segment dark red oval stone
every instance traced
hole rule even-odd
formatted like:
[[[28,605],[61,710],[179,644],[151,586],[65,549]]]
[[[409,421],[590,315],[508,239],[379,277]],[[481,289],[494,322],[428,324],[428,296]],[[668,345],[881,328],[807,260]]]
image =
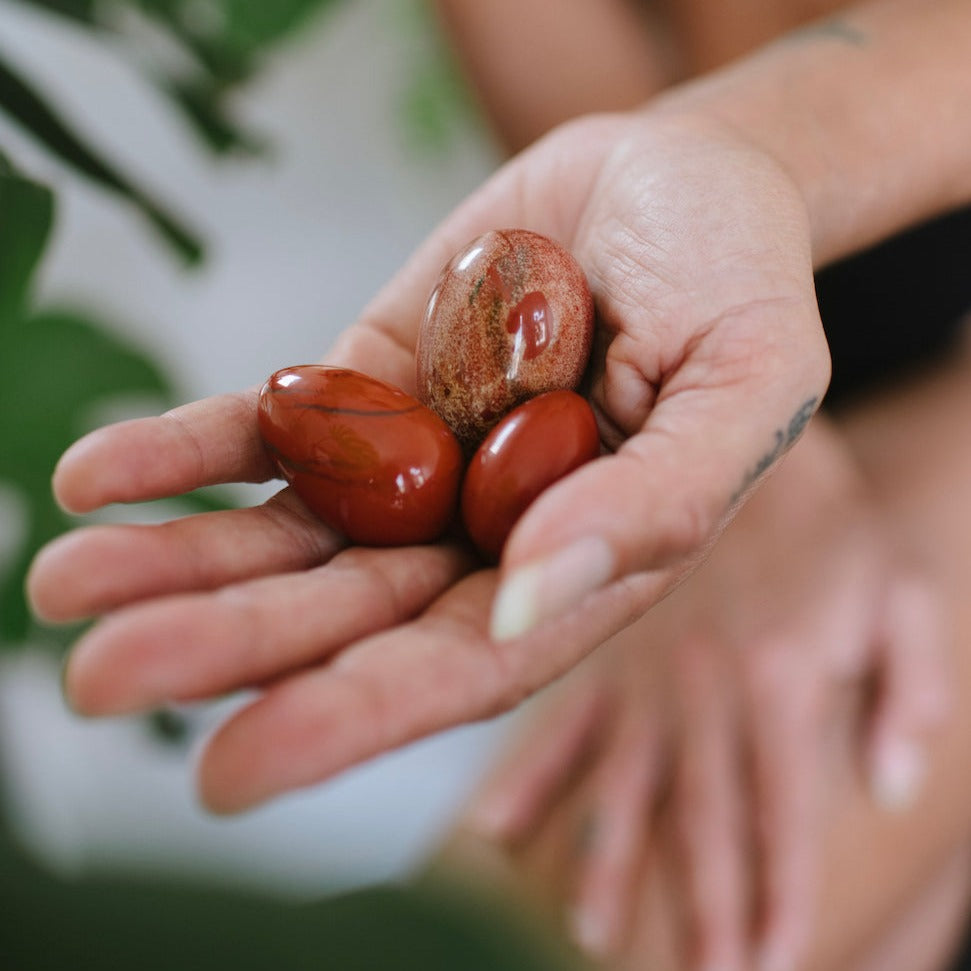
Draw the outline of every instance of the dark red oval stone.
[[[379,546],[406,545],[434,540],[444,532],[454,515],[462,472],[462,452],[448,426],[427,407],[393,386],[352,370],[316,365],[304,365],[279,370],[268,379],[259,396],[258,416],[260,435],[280,471],[308,507],[326,523],[358,544]]]
[[[600,454],[600,439],[593,411],[585,399],[572,391],[555,391],[538,396],[517,407],[493,428],[471,460],[462,488],[461,507],[463,522],[470,537],[485,559],[498,560],[509,533],[530,504],[548,487],[567,474]]]

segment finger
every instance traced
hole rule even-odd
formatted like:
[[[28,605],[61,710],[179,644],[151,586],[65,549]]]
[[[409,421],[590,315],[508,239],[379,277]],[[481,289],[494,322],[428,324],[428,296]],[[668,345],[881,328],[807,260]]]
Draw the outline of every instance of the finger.
[[[867,732],[866,751],[872,793],[877,804],[889,811],[900,811],[912,805],[918,794],[925,771],[927,736],[941,725],[949,712],[952,700],[946,654],[941,605],[930,586],[914,577],[900,577],[889,586],[883,607],[881,632],[878,637],[877,692]]]
[[[135,502],[179,495],[204,486],[235,481],[261,482],[274,476],[273,467],[262,446],[257,429],[256,390],[201,400],[175,409],[159,417],[131,420],[99,429],[79,440],[63,455],[55,471],[53,485],[55,494],[62,507],[74,513],[88,512],[112,502]]]
[[[605,590],[588,611],[551,625],[547,636],[495,645],[485,634],[487,614],[495,583],[495,570],[482,570],[459,581],[412,623],[372,636],[344,650],[330,665],[304,672],[269,688],[262,697],[230,719],[215,735],[201,761],[199,781],[203,799],[211,808],[224,812],[239,811],[288,790],[316,783],[357,762],[448,727],[500,714],[569,669],[594,645],[601,643],[631,609],[631,600],[644,595],[638,590]]]
[[[821,781],[820,744],[817,728],[818,694],[815,681],[807,667],[807,650],[787,650],[784,644],[752,645],[746,656],[751,755],[756,806],[760,895],[756,971],[784,971],[798,966],[808,945],[815,900],[819,843],[817,796]]]
[[[554,705],[545,705],[527,726],[525,737],[516,741],[513,751],[474,799],[462,822],[463,827],[474,831],[489,839],[512,843],[519,842],[540,824],[549,809],[569,786],[589,756],[601,724],[606,715],[606,692],[591,671],[591,678],[558,697]]]
[[[42,550],[32,565],[28,580],[28,595],[37,614],[46,620],[61,622],[94,616],[138,600],[192,590],[208,590],[258,576],[302,570],[325,562],[344,545],[344,540],[310,513],[288,488],[261,505],[253,508],[198,514],[159,525],[123,525],[97,526],[64,535]]]
[[[544,234],[571,248],[582,210],[610,142],[609,133],[625,123],[621,117],[606,116],[584,119],[582,128],[563,126],[500,168],[497,173],[458,207],[434,231],[404,266],[366,308],[358,322],[346,331],[328,356],[328,362],[362,370],[398,384],[411,393],[415,387],[414,353],[418,328],[431,290],[446,263],[476,236],[497,228],[525,228]]]
[[[638,706],[633,710],[629,709],[609,741],[594,781],[595,806],[591,814],[592,830],[583,849],[572,917],[573,932],[580,946],[594,957],[603,960],[618,952],[623,945],[635,905],[634,897],[637,878],[642,866],[648,838],[651,803],[662,773],[660,725],[653,713],[646,713]]]
[[[196,593],[164,598],[116,612],[87,633],[72,652],[65,673],[65,691],[78,712],[94,715],[116,714],[152,708],[167,702],[204,698],[262,682],[327,658],[348,643],[408,620],[470,568],[471,560],[460,550],[446,547],[415,547],[389,550],[348,549],[323,567],[301,573],[280,575],[231,586],[214,593]]]
[[[501,638],[516,637],[574,604],[595,589],[636,571],[661,568],[702,552],[712,541],[747,488],[796,440],[820,400],[826,378],[812,361],[772,372],[771,363],[746,376],[725,347],[721,357],[696,350],[663,388],[642,430],[624,443],[620,451],[584,466],[546,491],[527,511],[510,536],[502,562],[502,584],[492,616],[492,633]],[[772,311],[760,309],[757,333],[769,334],[778,329]]]
[[[725,693],[725,682],[718,669],[714,651],[703,642],[687,641],[679,645],[673,656],[682,708],[682,744],[677,757],[672,806],[684,869],[689,924],[695,968],[739,971],[744,965],[749,899],[745,872],[737,739],[732,729],[731,701]]]

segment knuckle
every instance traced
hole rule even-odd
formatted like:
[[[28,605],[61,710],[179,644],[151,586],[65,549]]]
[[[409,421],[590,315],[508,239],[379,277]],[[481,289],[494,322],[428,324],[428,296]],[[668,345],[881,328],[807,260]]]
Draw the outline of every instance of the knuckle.
[[[789,641],[773,637],[762,637],[752,641],[743,655],[743,663],[751,694],[757,701],[774,709],[790,700],[794,689],[800,686],[802,680],[798,676],[798,668],[794,662],[793,651]]]
[[[655,559],[660,564],[673,561],[698,553],[707,545],[716,528],[717,519],[707,504],[699,498],[687,497],[669,507],[663,520],[658,524],[657,533]]]
[[[828,345],[825,339],[822,335],[821,324],[819,326],[820,340],[814,342],[805,359],[808,380],[813,387],[824,388],[828,387],[832,374],[832,360]]]

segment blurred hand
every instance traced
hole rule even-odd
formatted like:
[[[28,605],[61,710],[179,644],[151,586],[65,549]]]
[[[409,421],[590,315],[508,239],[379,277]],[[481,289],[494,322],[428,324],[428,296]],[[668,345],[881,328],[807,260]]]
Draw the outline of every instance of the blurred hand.
[[[523,848],[570,799],[582,802],[583,832],[568,879],[572,930],[579,943],[599,958],[622,954],[659,812],[669,813],[676,837],[689,931],[686,952],[689,967],[765,971],[797,968],[810,942],[826,785],[833,777],[834,725],[852,720],[851,744],[858,749],[874,799],[887,810],[902,810],[915,798],[920,784],[924,744],[947,710],[948,688],[935,601],[919,580],[895,560],[841,441],[818,417],[795,449],[724,534],[707,563],[661,605],[590,657],[541,709],[512,753],[472,806],[465,825],[513,847]]]
[[[203,798],[214,810],[238,810],[441,728],[504,711],[560,674],[654,603],[701,555],[752,485],[798,437],[824,392],[829,360],[815,306],[806,205],[781,166],[716,121],[672,111],[588,118],[558,130],[504,167],[436,230],[327,357],[413,390],[416,331],[425,300],[443,263],[471,238],[489,228],[517,226],[545,233],[572,249],[589,276],[598,306],[600,337],[592,396],[610,453],[545,492],[513,530],[499,572],[479,569],[452,544],[393,550],[348,549],[286,490],[260,508],[193,517],[158,527],[94,527],[57,541],[37,558],[29,585],[36,611],[53,620],[106,615],[78,644],[66,670],[66,689],[75,707],[89,714],[119,713],[259,684],[262,696],[232,717],[210,743],[199,768]],[[178,494],[212,483],[265,480],[274,474],[255,430],[256,392],[198,401],[161,417],[100,429],[67,451],[54,476],[56,496],[72,512]]]

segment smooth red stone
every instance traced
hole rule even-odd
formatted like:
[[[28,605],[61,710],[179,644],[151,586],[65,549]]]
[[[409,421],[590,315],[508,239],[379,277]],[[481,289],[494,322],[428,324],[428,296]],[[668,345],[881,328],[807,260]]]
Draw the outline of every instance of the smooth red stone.
[[[260,435],[282,475],[316,516],[357,544],[379,546],[404,545],[428,542],[440,536],[454,517],[464,461],[460,446],[446,424],[436,414],[399,389],[353,370],[306,364],[274,372],[260,392],[258,414]]]
[[[553,391],[537,397],[516,408],[494,427],[475,454],[467,470],[462,490],[461,508],[463,521],[470,538],[484,557],[493,561],[498,560],[506,540],[518,520],[532,502],[553,483],[600,454],[599,434],[593,411],[585,399],[572,391]]]
[[[594,303],[582,269],[569,252],[547,237],[523,229],[490,231],[469,244],[446,265],[432,293],[421,325],[416,353],[418,398],[444,418],[470,454],[500,418],[521,402],[551,390],[576,388],[581,380],[590,354],[594,324]]]

